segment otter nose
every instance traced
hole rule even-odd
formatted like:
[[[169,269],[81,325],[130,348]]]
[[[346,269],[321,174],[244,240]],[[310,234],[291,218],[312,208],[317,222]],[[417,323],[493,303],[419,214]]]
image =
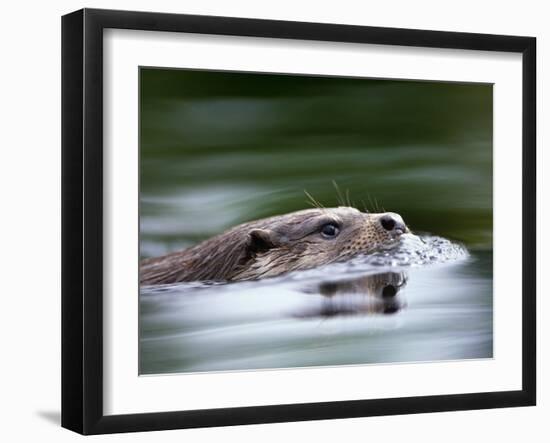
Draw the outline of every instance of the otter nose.
[[[405,224],[402,218],[398,214],[392,213],[386,213],[379,218],[380,223],[385,230],[398,234],[403,234],[407,229]]]

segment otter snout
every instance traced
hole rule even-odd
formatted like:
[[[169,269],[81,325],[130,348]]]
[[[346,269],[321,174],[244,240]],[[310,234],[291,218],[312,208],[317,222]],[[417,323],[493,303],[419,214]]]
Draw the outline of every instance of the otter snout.
[[[388,232],[396,235],[400,235],[408,231],[408,230],[402,218],[399,214],[393,213],[385,213],[380,216],[379,221],[384,230],[388,231]]]

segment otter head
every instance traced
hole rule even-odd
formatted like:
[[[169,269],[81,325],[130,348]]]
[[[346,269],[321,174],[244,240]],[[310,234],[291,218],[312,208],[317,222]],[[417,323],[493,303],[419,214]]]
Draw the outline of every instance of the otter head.
[[[346,259],[359,254],[367,254],[395,246],[403,234],[409,231],[401,217],[394,213],[369,214],[350,207],[309,209],[242,224],[186,250],[174,252],[161,257],[143,260],[140,267],[140,284],[165,284],[186,281],[226,281],[249,280],[276,276],[290,271],[307,269]]]
[[[275,276],[289,271],[307,269],[345,259],[358,254],[367,254],[395,246],[403,234],[409,231],[400,215],[393,213],[381,213],[375,214],[365,213],[350,207],[319,208],[300,211],[245,224],[239,227],[247,229],[246,253],[231,280],[251,279]]]

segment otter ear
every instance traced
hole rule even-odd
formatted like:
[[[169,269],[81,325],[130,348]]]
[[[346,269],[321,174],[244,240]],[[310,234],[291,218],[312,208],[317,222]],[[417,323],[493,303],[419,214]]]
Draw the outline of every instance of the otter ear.
[[[274,231],[267,229],[254,229],[249,232],[250,241],[249,244],[249,249],[253,252],[257,252],[266,251],[270,249],[274,248],[280,245],[280,239],[278,234]]]

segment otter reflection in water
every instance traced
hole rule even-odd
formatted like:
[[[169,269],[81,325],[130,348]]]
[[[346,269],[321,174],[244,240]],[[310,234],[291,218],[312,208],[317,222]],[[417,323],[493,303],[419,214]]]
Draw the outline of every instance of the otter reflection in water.
[[[351,207],[308,209],[245,223],[190,248],[163,256],[143,260],[140,267],[140,284],[145,285],[165,284],[189,281],[229,281],[252,280],[281,275],[292,271],[308,269],[348,259],[359,254],[368,254],[394,247],[400,243],[403,234],[410,232],[400,215],[391,212],[375,214],[361,212]]]
[[[393,314],[404,308],[406,304],[401,293],[407,282],[407,275],[403,272],[387,272],[363,276],[357,278],[335,281],[322,282],[314,287],[306,288],[304,292],[322,295],[322,301],[317,305],[294,315],[301,318],[322,317],[331,317],[349,315],[360,315]]]

